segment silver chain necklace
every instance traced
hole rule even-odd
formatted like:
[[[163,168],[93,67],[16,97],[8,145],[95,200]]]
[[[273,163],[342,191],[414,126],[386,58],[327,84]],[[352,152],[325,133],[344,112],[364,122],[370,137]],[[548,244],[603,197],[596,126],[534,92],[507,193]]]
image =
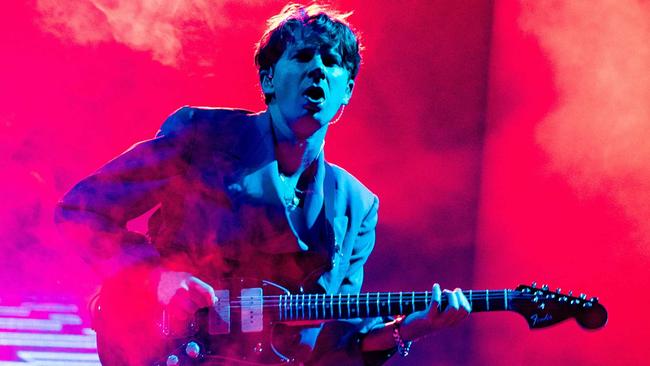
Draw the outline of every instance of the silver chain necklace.
[[[298,194],[302,194],[305,192],[300,190],[296,187],[293,187],[288,177],[278,171],[280,179],[282,183],[282,195],[285,206],[290,210],[295,210],[299,206],[300,200]]]

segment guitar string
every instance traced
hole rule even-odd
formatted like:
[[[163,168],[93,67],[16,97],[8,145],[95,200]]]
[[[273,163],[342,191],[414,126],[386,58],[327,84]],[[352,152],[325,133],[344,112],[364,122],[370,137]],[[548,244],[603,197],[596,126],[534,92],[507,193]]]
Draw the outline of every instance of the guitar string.
[[[281,305],[287,307],[300,307],[306,305],[302,300],[302,296],[299,295],[291,298],[284,298],[281,300],[263,300],[262,302],[264,307],[278,307]],[[327,307],[330,303],[330,297],[326,296],[324,300],[319,297],[319,299],[312,298],[311,301],[305,296],[305,302],[310,305],[317,304],[321,304],[325,303]],[[336,296],[333,302],[338,305],[339,303],[347,305],[348,303],[356,305],[356,295],[352,295],[349,302],[347,296],[339,300]],[[528,300],[534,296],[530,294],[517,294],[509,293],[508,299],[513,300]],[[234,300],[230,302],[231,307],[242,307],[244,303],[259,302],[259,297],[252,300]],[[426,300],[429,304],[431,301],[430,296],[415,296],[415,302],[420,303]],[[372,298],[368,301],[359,297],[359,303],[365,306],[366,302],[374,305],[378,298]],[[504,297],[501,293],[500,295],[488,295],[487,299],[495,300],[504,299]],[[487,298],[486,296],[472,296],[472,301],[479,301]],[[388,296],[379,298],[382,307],[388,302]],[[403,299],[401,304],[408,304],[414,299],[409,295],[408,299]],[[391,299],[390,304],[399,304],[399,299]],[[447,298],[442,298],[442,302],[448,302]]]
[[[284,299],[290,296],[293,298],[300,297],[302,300],[303,294],[293,294],[289,295],[265,295],[260,297],[264,299],[279,299],[280,297]],[[377,300],[377,293],[371,292],[370,293],[349,294],[351,297],[364,297],[364,302],[367,294],[369,294],[371,300]],[[396,301],[399,298],[395,298],[395,296],[399,296],[400,292],[391,292],[389,296],[388,293],[379,293],[379,298],[387,298],[390,296],[392,300]],[[488,294],[489,297],[503,297],[504,290],[490,290]],[[431,297],[431,292],[427,292],[426,296],[424,292],[415,292],[415,298],[422,297],[420,298]],[[512,295],[535,296],[535,294],[530,294],[508,290],[507,293]],[[323,295],[329,299],[332,295],[335,301],[338,299],[339,294],[318,294],[320,299]],[[403,292],[402,294],[404,300],[408,300],[412,298],[412,292]],[[485,292],[481,293],[476,293],[478,292],[473,290],[472,297],[480,297],[485,298]],[[342,299],[347,299],[348,294],[342,294],[341,293]],[[310,294],[304,294],[306,300]],[[316,295],[316,294],[311,294],[313,299]],[[236,299],[242,299],[239,295]],[[467,296],[468,296],[468,293],[463,293]],[[260,298],[259,296],[254,297],[256,298]]]
[[[272,303],[301,302],[302,304],[302,296],[294,296],[280,299],[259,299],[261,298],[231,300],[230,303],[238,303],[256,301],[261,301],[265,303]],[[328,296],[324,299],[320,296],[317,300],[315,297],[309,298],[305,297],[305,302],[311,300],[311,302],[323,302],[330,303],[330,297]],[[363,296],[359,296],[359,303],[363,302],[365,304],[366,302],[373,303],[377,301],[377,297],[371,297],[369,301]],[[534,297],[529,295],[514,295],[507,298],[522,299],[528,299]],[[416,296],[414,300],[419,301],[427,300],[427,302],[431,302],[431,296]],[[345,303],[349,302],[347,296],[339,300],[336,296],[332,302],[339,303],[337,302]],[[487,299],[504,299],[503,295],[499,296],[489,295]],[[413,298],[409,295],[408,299],[404,298],[401,302],[406,303],[412,302]],[[478,300],[485,299],[487,296],[472,296],[471,299]],[[379,302],[388,302],[389,298],[387,297],[379,297]],[[350,297],[350,302],[356,302],[358,296],[354,295]],[[390,303],[400,303],[399,299],[390,298]],[[441,301],[449,301],[444,296]]]
[[[252,297],[255,299],[262,299],[268,301],[278,300],[281,299],[283,301],[291,296],[292,299],[303,298],[303,294],[291,294],[291,295]],[[390,297],[391,302],[397,302],[399,299],[399,293],[392,293],[388,295],[379,294],[379,299],[387,299]],[[322,300],[324,296],[328,301],[331,297],[336,301],[340,300],[338,294],[329,295],[331,294],[319,294],[317,299]],[[506,294],[513,296],[534,297],[539,295],[510,291]],[[431,293],[426,294],[422,293],[420,294],[416,293],[414,297],[417,299],[431,299]],[[358,296],[360,300],[366,301],[367,296],[364,292],[363,294],[349,294],[350,297],[356,299]],[[492,298],[502,298],[504,293],[503,291],[495,294],[490,291],[487,297]],[[403,301],[411,300],[413,297],[411,293],[403,293]],[[376,301],[377,297],[376,293],[370,293],[369,301]],[[485,294],[481,295],[473,293],[471,297],[474,298],[486,298]],[[341,294],[341,300],[347,300],[348,294]],[[309,298],[309,294],[305,294],[304,297],[307,301]],[[316,295],[312,294],[312,300],[316,300]],[[242,297],[235,297],[236,301],[243,299]],[[560,297],[564,295],[556,295],[556,297]],[[243,297],[249,299],[251,297]],[[442,296],[443,299],[447,297]]]
[[[241,300],[230,301],[231,305],[235,304],[239,305],[244,303],[249,304],[252,302],[261,302],[269,305],[292,304],[295,306],[297,302],[302,305],[302,300],[284,301],[261,301],[257,299],[253,300]],[[317,300],[312,298],[311,304],[316,303],[322,304],[324,302],[328,305],[330,303],[329,299],[323,301],[322,299]],[[334,303],[337,304],[339,303],[344,304],[348,303],[347,299],[339,301],[335,299]],[[531,299],[528,297],[510,297],[508,298],[516,300],[521,299]],[[502,297],[493,297],[491,296],[487,299],[494,300],[505,299]],[[412,298],[407,301],[403,299],[402,304],[411,304]],[[350,299],[349,303],[352,304],[357,302],[356,297]],[[416,298],[414,302],[422,302],[426,299],[424,298]],[[401,302],[392,300],[391,299],[390,304],[398,304]],[[480,298],[473,298],[474,301],[479,301],[487,297],[482,297]],[[365,305],[367,301],[359,299],[359,303]],[[373,304],[377,301],[373,299],[367,303]],[[380,303],[388,303],[388,301],[380,299]],[[441,302],[448,302],[448,299],[442,299]],[[426,298],[427,303],[431,302],[430,298]],[[307,299],[304,303],[308,303]]]
[[[292,294],[290,295],[272,296],[254,297],[253,299],[257,300],[261,299],[267,302],[277,301],[278,302],[300,299],[302,302],[303,294]],[[369,301],[374,303],[377,299],[386,301],[390,299],[391,302],[399,302],[399,293],[381,294],[377,297],[376,293],[370,293]],[[411,293],[403,293],[402,302],[407,302],[413,299],[419,300],[426,299],[431,299],[431,294],[417,293],[413,297]],[[338,293],[333,295],[328,294],[319,294],[317,299],[315,294],[312,294],[311,300],[317,300],[322,301],[323,297],[327,302],[331,299],[338,303],[339,299]],[[510,291],[506,293],[511,297],[534,297],[539,295],[532,294],[520,293]],[[357,296],[361,302],[369,299],[364,292],[363,294],[350,294],[350,299],[356,302]],[[495,293],[489,292],[486,297],[491,299],[504,297],[504,292]],[[481,295],[474,292],[471,297],[473,299],[479,299],[486,298],[485,294]],[[348,294],[342,294],[340,301],[347,302]],[[232,302],[240,301],[250,301],[250,297],[246,300],[242,300],[242,297],[238,297]],[[304,295],[305,301],[310,300],[308,293]],[[564,296],[556,294],[556,297]],[[443,295],[441,299],[447,299]]]

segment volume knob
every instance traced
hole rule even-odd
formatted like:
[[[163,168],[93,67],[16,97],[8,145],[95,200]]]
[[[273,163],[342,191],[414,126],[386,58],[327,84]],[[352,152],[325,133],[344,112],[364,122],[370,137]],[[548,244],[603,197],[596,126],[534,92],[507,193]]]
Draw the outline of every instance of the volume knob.
[[[175,366],[179,365],[180,362],[179,357],[173,354],[168,356],[166,362],[166,366]]]
[[[195,359],[196,358],[200,355],[201,349],[199,345],[196,342],[192,341],[186,345],[185,350],[186,354],[191,358]]]

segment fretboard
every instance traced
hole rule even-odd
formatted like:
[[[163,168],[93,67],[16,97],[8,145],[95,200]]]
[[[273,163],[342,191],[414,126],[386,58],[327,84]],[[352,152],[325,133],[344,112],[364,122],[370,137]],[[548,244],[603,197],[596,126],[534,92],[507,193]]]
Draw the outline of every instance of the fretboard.
[[[406,315],[418,311],[426,309],[432,300],[432,292],[427,291],[423,292],[378,292],[354,294],[306,294],[284,295],[275,300],[280,321],[301,320],[319,320],[365,318],[383,316]],[[508,289],[500,290],[473,290],[463,291],[469,302],[473,312],[509,310],[509,304],[513,295],[513,291]],[[443,293],[440,306],[443,310],[447,304],[447,299]]]

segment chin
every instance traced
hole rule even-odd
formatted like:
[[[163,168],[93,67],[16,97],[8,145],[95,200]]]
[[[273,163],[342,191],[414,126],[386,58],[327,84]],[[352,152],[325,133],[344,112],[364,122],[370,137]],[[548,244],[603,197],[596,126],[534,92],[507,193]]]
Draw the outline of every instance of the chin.
[[[305,116],[294,123],[291,128],[295,136],[299,139],[307,139],[324,126],[327,125],[327,121],[325,121],[320,117],[318,112],[314,114],[309,113]]]

